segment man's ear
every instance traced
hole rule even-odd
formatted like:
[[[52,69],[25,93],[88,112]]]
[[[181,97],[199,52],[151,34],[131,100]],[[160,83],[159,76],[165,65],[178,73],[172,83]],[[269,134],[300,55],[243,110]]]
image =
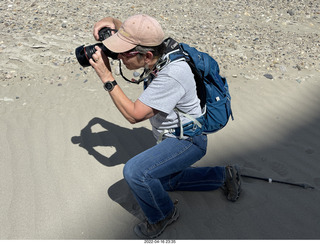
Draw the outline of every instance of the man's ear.
[[[145,59],[146,63],[149,63],[153,60],[154,56],[152,52],[150,51],[148,51],[145,55]]]

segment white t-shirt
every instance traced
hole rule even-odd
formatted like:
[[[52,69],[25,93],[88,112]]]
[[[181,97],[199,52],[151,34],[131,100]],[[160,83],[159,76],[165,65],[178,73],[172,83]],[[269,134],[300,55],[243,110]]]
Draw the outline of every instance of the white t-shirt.
[[[200,101],[196,92],[196,85],[193,74],[188,64],[184,61],[179,61],[171,63],[161,70],[148,87],[144,91],[139,98],[142,103],[159,111],[159,113],[152,117],[150,120],[153,130],[153,134],[157,139],[163,130],[175,128],[180,126],[178,116],[172,109],[177,108],[195,118],[200,117],[201,113]],[[189,122],[190,120],[184,116],[180,116],[182,124]]]

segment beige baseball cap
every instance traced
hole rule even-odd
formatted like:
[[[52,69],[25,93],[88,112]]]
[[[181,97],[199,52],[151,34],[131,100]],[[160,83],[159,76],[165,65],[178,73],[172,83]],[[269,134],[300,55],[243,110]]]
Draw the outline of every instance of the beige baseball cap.
[[[136,15],[130,17],[124,21],[119,29],[115,34],[103,41],[103,44],[111,51],[116,53],[120,53],[128,51],[132,49],[138,45],[151,47],[160,45],[164,39],[164,33],[161,26],[156,19],[144,14]]]

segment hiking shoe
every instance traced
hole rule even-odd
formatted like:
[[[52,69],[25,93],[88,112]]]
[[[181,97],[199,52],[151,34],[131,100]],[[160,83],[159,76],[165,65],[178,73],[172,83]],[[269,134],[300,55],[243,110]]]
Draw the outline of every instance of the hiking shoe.
[[[170,214],[164,219],[154,224],[151,224],[146,220],[140,223],[135,226],[134,231],[138,237],[142,238],[143,239],[152,239],[157,237],[161,235],[167,226],[171,224],[178,219],[179,215],[179,213],[177,207],[174,207],[174,208],[171,214]]]
[[[239,168],[236,166],[226,166],[225,170],[226,174],[226,178],[224,186],[224,191],[226,196],[229,201],[235,202],[239,197],[241,190],[241,182]]]

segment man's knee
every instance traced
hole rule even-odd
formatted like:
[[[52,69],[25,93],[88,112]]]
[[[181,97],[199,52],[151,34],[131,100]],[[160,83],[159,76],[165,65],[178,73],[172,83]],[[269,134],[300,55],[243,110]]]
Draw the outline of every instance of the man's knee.
[[[129,160],[125,165],[123,169],[123,175],[125,180],[129,183],[133,181],[138,180],[140,177],[141,179],[141,170],[138,166],[137,162],[136,162],[133,160]]]
[[[132,178],[132,170],[129,168],[131,168],[129,164],[128,165],[129,161],[128,161],[125,165],[123,169],[123,175],[126,181],[127,180],[131,178]]]

